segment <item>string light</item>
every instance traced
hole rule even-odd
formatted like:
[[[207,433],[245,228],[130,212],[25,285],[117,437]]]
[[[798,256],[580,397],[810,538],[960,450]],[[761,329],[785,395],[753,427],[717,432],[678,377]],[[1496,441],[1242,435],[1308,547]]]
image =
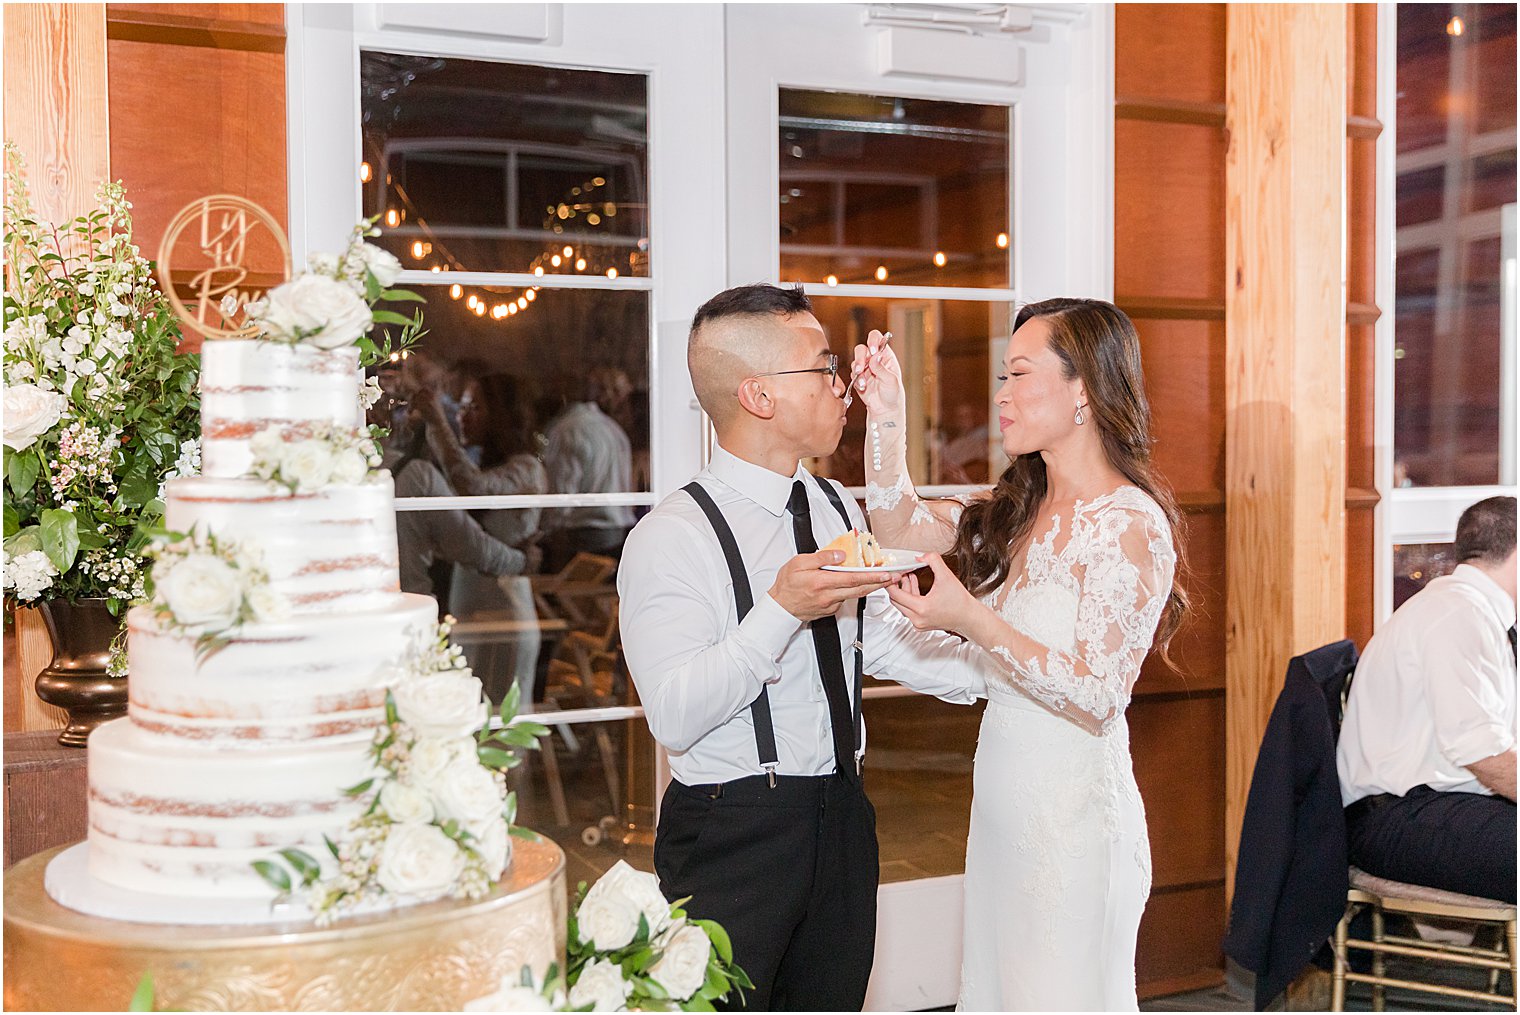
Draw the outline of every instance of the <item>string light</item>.
[[[1009,244],[1009,236],[1005,233],[999,233],[996,238],[996,246],[1000,249],[1006,249]]]
[[[536,289],[530,289],[525,293],[524,297],[527,301],[531,302],[536,299]]]
[[[386,222],[388,226],[394,228],[398,226],[400,220],[398,211],[394,208],[386,210]]]
[[[482,301],[478,301],[474,308],[474,313],[478,316],[484,316],[486,309],[485,303]]]
[[[1465,28],[1465,24],[1463,20],[1460,16],[1453,16],[1446,25],[1446,31],[1449,36],[1454,37],[1458,37],[1464,34]]]
[[[946,254],[942,251],[937,251],[933,258],[934,264],[938,267],[944,267],[947,262]]]
[[[561,252],[566,259],[572,256],[574,252],[574,247],[566,245]]]
[[[541,265],[539,266],[535,266],[534,271],[534,275],[540,277],[544,275],[544,271]]]
[[[519,308],[515,303],[507,305],[506,310],[507,314],[514,315],[519,312]]]
[[[371,181],[372,177],[372,169],[368,161],[361,162],[360,173],[361,182],[367,183]]]
[[[833,274],[829,274],[825,280],[827,285],[831,287],[837,286],[838,282],[837,276]]]
[[[520,309],[526,309],[528,302],[525,296],[521,296],[516,300],[515,305]]]
[[[584,271],[588,265],[584,257],[576,259],[575,265],[576,271]]]
[[[462,286],[456,283],[451,286],[449,291],[452,299],[456,300],[460,299],[462,292]]]
[[[429,269],[433,273],[440,273],[443,269],[438,265],[434,265]]]
[[[609,267],[606,272],[606,277],[610,279],[614,279],[618,277],[618,270],[614,267]]]
[[[507,306],[504,304],[497,304],[492,310],[492,315],[494,319],[501,319],[507,316]]]
[[[550,260],[551,265],[558,268],[562,262],[561,256],[558,254],[554,254]]]
[[[888,269],[883,265],[876,267],[875,276],[878,281],[885,281],[888,277]]]

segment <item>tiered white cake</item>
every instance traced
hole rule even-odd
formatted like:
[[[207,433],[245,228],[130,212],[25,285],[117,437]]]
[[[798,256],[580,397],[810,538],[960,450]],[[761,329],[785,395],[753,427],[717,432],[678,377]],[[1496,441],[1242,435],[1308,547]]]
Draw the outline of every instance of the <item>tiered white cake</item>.
[[[167,490],[166,528],[182,532],[196,530],[260,549],[271,587],[290,604],[287,620],[244,624],[225,646],[198,661],[196,633],[168,626],[147,606],[129,612],[129,716],[96,729],[89,742],[88,872],[93,879],[130,893],[265,902],[276,894],[250,864],[291,846],[326,860],[324,836],[336,839],[363,805],[340,792],[369,775],[371,736],[383,724],[385,692],[407,647],[436,630],[437,608],[432,598],[399,592],[392,481],[388,473],[299,494],[249,475],[252,436],[272,428],[287,441],[303,440],[332,426],[352,428],[359,424],[357,352],[352,346],[331,350],[261,341],[210,341],[202,348],[203,475],[173,480]]]

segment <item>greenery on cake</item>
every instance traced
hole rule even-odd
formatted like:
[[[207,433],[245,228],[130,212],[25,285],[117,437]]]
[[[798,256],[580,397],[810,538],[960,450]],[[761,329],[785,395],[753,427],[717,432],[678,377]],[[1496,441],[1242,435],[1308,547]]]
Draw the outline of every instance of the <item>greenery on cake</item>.
[[[450,619],[444,620],[433,640],[418,644],[402,663],[400,677],[386,693],[384,724],[375,732],[371,750],[374,775],[341,792],[362,802],[364,810],[337,839],[325,842],[337,870],[325,877],[319,859],[296,847],[253,865],[260,875],[280,892],[277,901],[300,898],[323,924],[362,904],[387,898],[413,903],[442,897],[480,899],[503,874],[510,859],[509,834],[531,837],[533,833],[513,827],[517,798],[507,788],[506,773],[520,762],[519,750],[538,748],[538,738],[549,732],[545,726],[516,718],[521,694],[516,686],[503,698],[494,727],[480,680],[472,674],[460,648],[449,643]]]
[[[195,635],[198,663],[226,646],[237,629],[247,622],[277,622],[290,616],[289,600],[272,587],[256,544],[231,541],[210,532],[193,531],[189,533],[160,532],[148,553],[153,557],[148,603],[164,629]]]
[[[10,143],[5,147],[4,438],[4,592],[10,602],[104,598],[115,615],[147,593],[146,549],[162,518],[164,485],[171,478],[199,471],[199,356],[177,352],[181,334],[168,300],[155,284],[152,267],[133,242],[131,207],[120,182],[103,184],[96,193],[97,208],[64,224],[47,223],[32,210],[20,153]]]
[[[250,442],[252,456],[251,475],[283,486],[292,493],[303,493],[321,489],[334,484],[356,484],[363,481],[382,461],[378,444],[365,430],[328,425],[309,437],[295,441],[286,441],[276,428],[267,428],[256,433]]]

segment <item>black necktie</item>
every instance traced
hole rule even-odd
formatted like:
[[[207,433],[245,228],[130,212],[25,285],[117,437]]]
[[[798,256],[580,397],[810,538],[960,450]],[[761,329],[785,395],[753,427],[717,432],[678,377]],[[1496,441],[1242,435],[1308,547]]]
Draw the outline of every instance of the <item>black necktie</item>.
[[[837,622],[835,616],[826,616],[812,621],[809,625],[813,638],[829,713],[833,739],[836,770],[842,778],[853,781],[856,777],[853,737],[854,724],[849,703],[849,693],[845,675]],[[796,547],[799,553],[815,553],[818,547],[813,534],[809,504],[805,485],[800,480],[795,482],[787,508],[792,517]]]
[[[1517,628],[1513,624],[1507,631],[1508,640],[1512,651],[1512,658],[1516,656],[1517,648]]]

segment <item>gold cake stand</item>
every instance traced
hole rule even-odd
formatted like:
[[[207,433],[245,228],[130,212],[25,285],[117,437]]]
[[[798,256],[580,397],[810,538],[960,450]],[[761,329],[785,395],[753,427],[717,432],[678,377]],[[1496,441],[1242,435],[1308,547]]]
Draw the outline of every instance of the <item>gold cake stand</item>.
[[[115,921],[83,914],[55,903],[44,889],[44,867],[62,848],[34,855],[7,871],[4,878],[4,1005],[7,1010],[124,1011],[145,971],[153,974],[158,1010],[215,1011],[460,1010],[465,1002],[494,992],[505,974],[514,979],[525,964],[540,973],[553,961],[563,968],[566,927],[565,857],[559,847],[542,837],[535,840],[514,839],[512,867],[487,898],[477,901],[444,901],[345,919],[322,929],[307,921],[256,926],[194,926]]]

